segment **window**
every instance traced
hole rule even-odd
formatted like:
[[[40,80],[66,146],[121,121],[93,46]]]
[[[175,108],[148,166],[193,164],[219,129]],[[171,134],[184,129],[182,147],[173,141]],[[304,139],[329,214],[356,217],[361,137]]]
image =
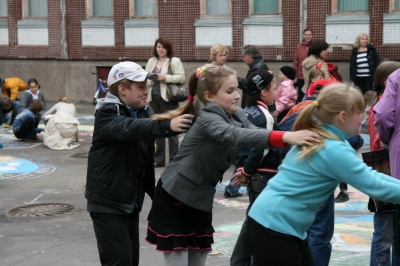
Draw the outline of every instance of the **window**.
[[[201,7],[202,13],[203,15],[220,16],[225,16],[230,15],[231,11],[230,13],[231,8],[229,0],[201,0]]]
[[[157,1],[155,0],[134,0],[130,1],[130,3],[131,8],[129,9],[134,11],[132,12],[131,13],[131,17],[155,17],[157,14]]]
[[[364,11],[368,11],[368,0],[351,0],[353,1],[345,0],[333,0],[333,13],[344,12],[353,12]]]
[[[253,0],[251,1],[250,2],[250,10],[251,14],[257,15],[260,14],[279,14],[281,10],[281,0]]]
[[[27,18],[47,18],[48,14],[47,0],[24,0],[23,3],[24,17]]]
[[[91,0],[91,5],[90,7],[91,13],[90,17],[113,17],[113,0]]]
[[[391,0],[389,1],[390,5],[390,12],[396,11],[396,12],[400,11],[400,0]]]
[[[7,9],[7,0],[0,0],[0,17],[6,17],[8,16],[7,12],[8,14]]]

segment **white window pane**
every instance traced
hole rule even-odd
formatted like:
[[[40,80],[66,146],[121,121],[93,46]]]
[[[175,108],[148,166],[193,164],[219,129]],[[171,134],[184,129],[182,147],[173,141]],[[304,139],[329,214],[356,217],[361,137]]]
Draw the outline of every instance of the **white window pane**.
[[[156,14],[156,0],[134,0],[134,16],[155,16]]]
[[[364,11],[368,10],[368,0],[350,0],[352,1],[346,0],[338,0],[338,11]]]
[[[28,11],[29,17],[38,17],[47,18],[48,14],[47,9],[47,0],[28,0]]]
[[[278,13],[279,11],[279,0],[253,0],[253,13]]]
[[[92,0],[92,4],[93,16],[96,17],[112,17],[113,15],[113,0]]]
[[[400,9],[400,0],[395,0],[395,9]]]
[[[228,15],[230,14],[229,9],[229,0],[206,0],[206,14],[209,15]]]
[[[0,17],[7,17],[7,0],[0,0]]]

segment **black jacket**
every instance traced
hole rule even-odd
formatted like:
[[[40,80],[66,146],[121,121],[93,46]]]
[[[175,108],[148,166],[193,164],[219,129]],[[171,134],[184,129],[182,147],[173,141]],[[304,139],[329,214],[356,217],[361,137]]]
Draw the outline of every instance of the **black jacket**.
[[[376,71],[376,69],[380,62],[380,60],[376,50],[373,46],[373,45],[369,44],[367,48],[367,54],[369,67],[371,78],[371,84],[374,80],[374,76]],[[355,85],[357,76],[356,77],[357,71],[357,58],[358,48],[353,48],[350,63],[350,79]]]
[[[246,105],[247,97],[248,97],[247,90],[247,80],[251,73],[257,70],[269,70],[269,69],[266,64],[261,58],[258,58],[253,61],[253,62],[249,67],[249,69],[245,79],[240,77],[238,77],[238,88],[242,90],[242,100],[241,105],[243,109]]]
[[[158,121],[152,121],[148,119],[153,113],[152,109],[147,106],[137,112],[137,118],[133,118],[130,110],[116,96],[108,94],[106,98],[100,99],[96,109],[92,146],[89,151],[85,197],[91,203],[125,211],[127,213],[132,213],[136,205],[141,211],[145,192],[152,198],[155,185],[154,160],[154,137],[166,137],[174,134],[170,129],[170,120]]]

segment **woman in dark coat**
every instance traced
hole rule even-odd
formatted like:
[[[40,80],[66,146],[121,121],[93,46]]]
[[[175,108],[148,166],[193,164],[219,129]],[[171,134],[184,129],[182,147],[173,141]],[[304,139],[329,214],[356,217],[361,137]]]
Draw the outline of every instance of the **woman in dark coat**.
[[[376,69],[380,62],[380,60],[376,50],[373,45],[369,43],[368,34],[362,33],[357,36],[352,53],[350,63],[350,80],[362,90],[363,94],[370,90],[373,90],[374,77]]]

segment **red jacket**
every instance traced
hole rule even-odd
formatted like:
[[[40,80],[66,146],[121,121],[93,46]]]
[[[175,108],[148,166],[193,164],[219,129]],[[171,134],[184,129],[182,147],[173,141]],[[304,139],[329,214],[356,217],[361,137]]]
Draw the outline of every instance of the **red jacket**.
[[[302,67],[302,63],[304,60],[304,59],[308,57],[309,44],[305,44],[307,43],[303,40],[297,47],[294,59],[294,62],[293,67],[296,71],[296,77],[299,79],[304,79]]]

